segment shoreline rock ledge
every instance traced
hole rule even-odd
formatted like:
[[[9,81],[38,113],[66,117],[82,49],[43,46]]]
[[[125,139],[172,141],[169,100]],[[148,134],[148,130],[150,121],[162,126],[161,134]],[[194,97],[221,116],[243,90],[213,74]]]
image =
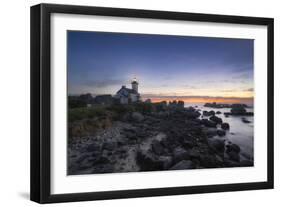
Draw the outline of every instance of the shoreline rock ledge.
[[[144,105],[130,106],[133,111],[118,110],[118,114],[121,118],[116,119],[116,115],[111,118],[102,116],[93,118],[78,120],[70,124],[71,137],[68,140],[68,175],[103,173],[148,171],[171,170],[179,170],[213,168],[236,167],[253,166],[253,160],[249,159],[241,159],[241,150],[239,145],[226,142],[226,136],[231,126],[213,113],[209,116],[202,118],[201,112],[195,108],[167,107],[164,105],[157,105],[156,109],[152,111],[148,111],[151,103]],[[247,113],[241,109],[239,113]],[[113,114],[113,111],[109,111],[108,114]]]

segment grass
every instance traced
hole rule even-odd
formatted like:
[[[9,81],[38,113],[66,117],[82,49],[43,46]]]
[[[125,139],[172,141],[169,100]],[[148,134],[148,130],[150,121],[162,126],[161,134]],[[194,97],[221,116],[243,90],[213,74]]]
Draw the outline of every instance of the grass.
[[[106,109],[104,107],[100,106],[99,107],[95,107],[89,108],[88,107],[76,108],[69,109],[68,116],[69,123],[70,122],[72,122],[85,119],[91,119],[97,117],[106,116]]]
[[[68,115],[68,119],[70,123],[81,120],[85,119],[102,118],[106,117],[111,119],[116,120],[120,119],[124,114],[134,112],[139,112],[143,114],[148,114],[154,111],[162,111],[163,109],[163,104],[143,103],[136,103],[134,104],[124,105],[118,104],[110,105],[112,106],[95,105],[91,107],[89,107],[69,108]]]

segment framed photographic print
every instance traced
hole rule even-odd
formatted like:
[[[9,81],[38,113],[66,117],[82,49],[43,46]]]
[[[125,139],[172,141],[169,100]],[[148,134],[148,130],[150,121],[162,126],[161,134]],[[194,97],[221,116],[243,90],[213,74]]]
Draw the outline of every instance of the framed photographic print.
[[[46,4],[41,4],[31,7],[31,200],[42,203],[94,200],[231,191],[273,188],[273,19],[269,18],[234,16],[157,11]]]

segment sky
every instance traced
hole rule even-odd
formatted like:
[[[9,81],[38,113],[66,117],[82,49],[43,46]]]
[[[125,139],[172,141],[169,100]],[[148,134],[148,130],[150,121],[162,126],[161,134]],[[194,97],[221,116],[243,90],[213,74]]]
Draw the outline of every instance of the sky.
[[[85,93],[90,93],[94,95],[105,94],[114,94],[124,85],[131,89],[130,83],[133,78],[137,78],[139,85],[139,89],[142,99],[150,98],[154,101],[182,99],[186,102],[208,102],[212,101],[233,103],[239,102],[248,103],[253,101],[253,68],[254,70],[253,60],[254,40],[182,36],[139,34],[96,32],[68,31],[67,45],[68,95],[75,95]]]

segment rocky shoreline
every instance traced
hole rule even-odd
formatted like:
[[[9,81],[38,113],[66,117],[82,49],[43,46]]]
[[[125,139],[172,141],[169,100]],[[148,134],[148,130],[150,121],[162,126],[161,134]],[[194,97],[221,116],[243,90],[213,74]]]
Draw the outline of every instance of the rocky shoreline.
[[[147,113],[142,113],[137,111],[124,113],[120,119],[112,121],[105,118],[101,120],[94,120],[102,126],[99,130],[95,130],[87,135],[77,136],[73,133],[68,141],[68,175],[104,173],[173,170],[213,168],[236,167],[242,167],[253,166],[253,158],[240,157],[241,149],[237,144],[227,141],[226,136],[231,126],[212,112],[202,112],[190,106],[189,108],[168,108],[153,112]],[[92,119],[83,119],[71,124],[69,131],[85,128],[85,123],[91,123]]]

